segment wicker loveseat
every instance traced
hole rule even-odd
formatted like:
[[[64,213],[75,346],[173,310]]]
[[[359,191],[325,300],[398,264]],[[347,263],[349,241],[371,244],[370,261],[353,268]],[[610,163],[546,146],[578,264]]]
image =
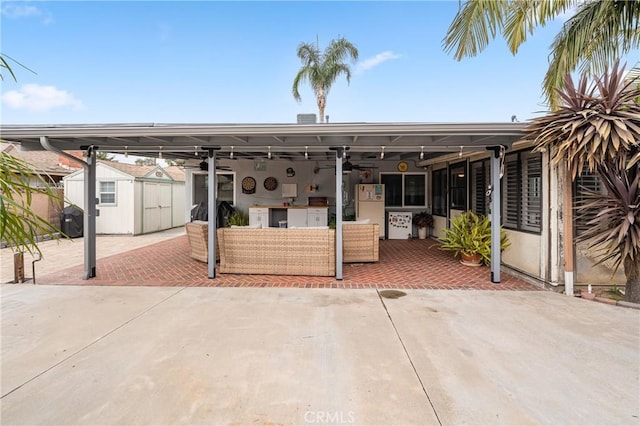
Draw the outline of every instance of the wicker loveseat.
[[[250,228],[221,228],[217,230],[217,234],[220,250],[220,273],[249,274],[296,275],[335,276],[335,230],[331,229],[303,228]]]
[[[379,259],[379,224],[359,224],[343,222],[343,263],[368,262],[377,262]]]

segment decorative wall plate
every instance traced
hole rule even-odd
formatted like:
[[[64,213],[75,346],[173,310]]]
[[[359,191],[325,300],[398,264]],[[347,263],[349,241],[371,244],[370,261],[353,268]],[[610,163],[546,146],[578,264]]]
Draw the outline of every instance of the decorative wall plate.
[[[400,161],[397,165],[397,170],[400,172],[406,172],[408,169],[408,164],[404,161]]]
[[[242,189],[243,193],[247,194],[251,194],[255,193],[256,184],[256,180],[252,177],[248,176],[249,177],[245,177],[242,181]]]
[[[264,181],[264,186],[266,190],[271,191],[275,190],[277,188],[278,184],[277,179],[274,177],[267,177]]]

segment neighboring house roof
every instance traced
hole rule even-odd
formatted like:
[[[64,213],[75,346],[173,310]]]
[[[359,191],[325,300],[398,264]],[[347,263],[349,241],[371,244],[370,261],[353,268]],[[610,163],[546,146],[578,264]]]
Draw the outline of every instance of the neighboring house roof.
[[[152,165],[154,166],[144,166],[133,164],[123,163],[111,161],[99,160],[98,162],[106,165],[129,175],[135,177],[145,177],[159,166]]]
[[[164,168],[165,171],[176,181],[185,181],[185,172],[183,167],[179,166],[169,166]]]
[[[65,176],[83,167],[79,164],[75,167],[68,165],[69,161],[61,161],[60,156],[56,153],[48,151],[23,151],[16,144],[0,142],[0,148],[1,152],[8,154],[25,161],[31,164],[38,173],[53,176]]]

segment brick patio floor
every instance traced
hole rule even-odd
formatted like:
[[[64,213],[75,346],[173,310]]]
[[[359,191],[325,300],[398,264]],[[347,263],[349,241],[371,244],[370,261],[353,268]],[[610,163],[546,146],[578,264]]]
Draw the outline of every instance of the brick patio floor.
[[[462,265],[454,259],[452,253],[439,250],[435,240],[380,240],[380,259],[379,263],[345,264],[343,268],[343,280],[337,280],[333,277],[217,274],[215,279],[207,279],[207,265],[190,257],[187,236],[181,236],[97,260],[97,277],[90,280],[82,280],[83,264],[55,273],[39,277],[36,284],[150,286],[258,287],[339,288],[447,289],[512,290],[538,290],[538,288],[502,271],[500,284],[493,284],[490,280],[490,269],[486,267],[470,267]]]

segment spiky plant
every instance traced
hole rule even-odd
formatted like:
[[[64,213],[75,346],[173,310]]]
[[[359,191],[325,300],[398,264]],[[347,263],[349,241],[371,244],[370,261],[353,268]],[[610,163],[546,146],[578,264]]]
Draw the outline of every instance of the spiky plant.
[[[589,247],[601,255],[600,262],[614,258],[614,273],[620,265],[624,265],[627,281],[626,300],[640,303],[640,284],[638,276],[640,241],[640,218],[638,207],[638,171],[640,156],[640,106],[636,100],[640,92],[634,81],[624,81],[624,67],[619,68],[617,60],[611,69],[589,85],[587,76],[582,76],[578,85],[574,85],[570,76],[565,77],[565,88],[558,93],[564,105],[545,116],[532,120],[527,129],[526,139],[533,141],[538,151],[549,150],[552,163],[566,162],[573,179],[584,170],[598,174],[607,190],[607,196],[600,195],[579,207],[579,214],[597,218],[590,221],[592,227],[579,238],[587,242]]]
[[[0,156],[0,241],[6,242],[13,251],[27,251],[31,254],[41,253],[37,243],[37,236],[47,234],[57,234],[59,230],[34,212],[30,207],[33,195],[39,193],[48,196],[51,200],[63,201],[51,189],[48,182],[37,173],[31,165],[23,160],[2,152]],[[38,187],[34,186],[34,182],[38,182]]]

